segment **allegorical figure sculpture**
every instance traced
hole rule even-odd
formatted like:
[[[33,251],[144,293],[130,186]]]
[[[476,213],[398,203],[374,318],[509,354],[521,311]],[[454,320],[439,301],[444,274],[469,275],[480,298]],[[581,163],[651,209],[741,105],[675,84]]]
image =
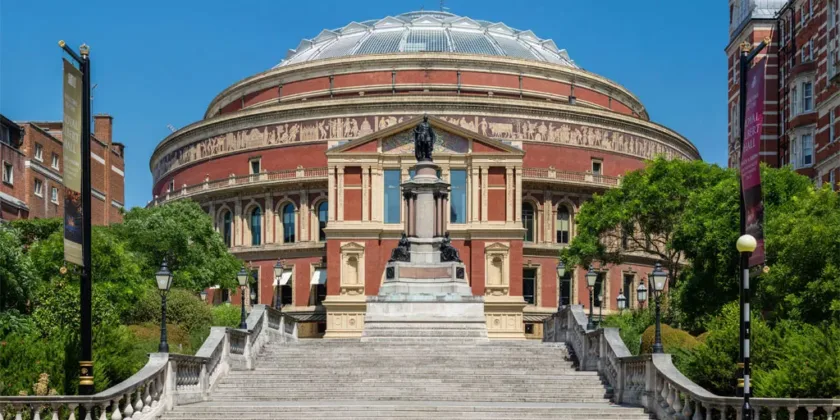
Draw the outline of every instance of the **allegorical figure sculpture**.
[[[392,250],[391,257],[388,262],[394,262],[398,261],[403,262],[410,262],[410,244],[405,233],[403,233],[401,238],[397,246]]]
[[[415,158],[418,162],[425,161],[432,161],[432,153],[434,145],[436,141],[436,135],[428,120],[428,116],[424,115],[423,121],[415,127],[414,132]]]
[[[440,247],[440,254],[442,262],[462,262],[460,258],[458,250],[451,245],[451,241],[449,232],[446,232],[443,240]]]

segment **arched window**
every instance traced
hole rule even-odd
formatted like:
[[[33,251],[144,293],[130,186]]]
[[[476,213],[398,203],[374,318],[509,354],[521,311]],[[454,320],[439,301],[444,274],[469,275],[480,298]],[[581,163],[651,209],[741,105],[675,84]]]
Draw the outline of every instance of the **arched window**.
[[[324,201],[319,204],[318,209],[319,236],[319,241],[325,241],[326,237],[324,230],[327,224],[328,218],[328,201]]]
[[[556,225],[556,233],[557,243],[564,244],[568,244],[570,237],[570,214],[568,208],[562,205],[558,206]]]
[[[535,215],[533,206],[529,203],[525,202],[522,206],[522,218],[523,226],[526,230],[525,237],[525,242],[535,242],[535,232],[534,228],[535,220]]]
[[[283,208],[282,212],[283,230],[283,243],[291,243],[295,242],[295,207],[291,204],[286,204]]]
[[[255,207],[251,213],[250,227],[251,235],[251,245],[261,245],[261,226],[262,216],[260,207]]]
[[[223,238],[224,242],[227,247],[232,247],[232,215],[230,211],[225,211],[222,217],[222,228]]]

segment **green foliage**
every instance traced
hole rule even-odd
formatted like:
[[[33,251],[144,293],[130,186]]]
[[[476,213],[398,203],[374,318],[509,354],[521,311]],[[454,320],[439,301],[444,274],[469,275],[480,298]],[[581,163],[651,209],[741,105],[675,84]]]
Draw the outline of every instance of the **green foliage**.
[[[21,239],[25,247],[28,247],[37,241],[47,239],[56,232],[60,232],[63,228],[62,219],[60,218],[39,219],[17,219],[10,222],[10,225],[21,233]]]
[[[679,329],[673,328],[666,324],[661,324],[661,337],[663,348],[666,353],[670,353],[689,352],[699,345],[697,339],[685,331]],[[653,345],[655,341],[655,325],[650,325],[643,333],[641,337],[641,353],[651,353]]]
[[[31,263],[24,253],[19,231],[6,225],[0,224],[0,311],[8,309],[15,309],[22,312],[28,312],[29,300],[33,292],[35,285],[34,271]]]
[[[617,327],[624,343],[633,355],[639,355],[641,351],[642,334],[648,327],[654,323],[654,318],[651,311],[647,310],[635,310],[633,311],[626,311],[621,314],[607,316],[602,324],[605,327]]]
[[[35,325],[30,316],[23,315],[16,310],[12,309],[4,312],[0,312],[0,338],[4,337],[10,334],[27,335],[33,333],[36,329]]]
[[[186,290],[180,289],[172,289],[167,295],[167,321],[178,324],[189,333],[200,331],[207,329],[213,321],[213,314],[210,307],[194,294]],[[161,298],[157,290],[148,290],[136,303],[129,318],[130,322],[134,324],[149,323],[159,323],[161,315]]]
[[[214,230],[211,219],[198,204],[188,200],[180,200],[165,205],[148,208],[135,207],[125,214],[124,223],[113,227],[117,234],[128,243],[129,247],[139,259],[143,277],[151,279],[165,257],[173,274],[173,286],[196,292],[216,284],[225,287],[234,287],[236,273],[241,266],[241,262],[229,253],[220,235]]]
[[[63,378],[64,370],[65,349],[63,341],[46,339],[34,334],[20,334],[12,333],[0,339],[0,395],[19,395],[21,391],[32,394],[32,385],[37,381],[40,374],[46,373],[55,378]],[[59,394],[64,394],[64,387],[60,380],[54,380],[53,385]]]
[[[213,319],[212,326],[222,326],[234,328],[238,328],[241,318],[241,309],[237,306],[230,305],[229,303],[224,303],[226,304],[216,306],[212,308],[212,317]]]

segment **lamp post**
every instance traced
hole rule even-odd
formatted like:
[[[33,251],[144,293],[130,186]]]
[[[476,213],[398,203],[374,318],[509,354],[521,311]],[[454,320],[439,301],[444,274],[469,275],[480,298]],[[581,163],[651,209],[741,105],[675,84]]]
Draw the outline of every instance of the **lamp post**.
[[[169,270],[165,259],[164,259],[159,270],[155,274],[156,281],[162,301],[161,306],[162,313],[161,322],[161,334],[158,352],[165,353],[169,353],[169,348],[167,338],[166,315],[166,296],[171,286],[172,274]]]
[[[637,293],[637,299],[640,308],[644,306],[644,305],[647,300],[647,288],[644,283],[644,281],[640,281],[640,283],[636,291]]]
[[[566,269],[564,264],[562,260],[558,262],[556,267],[556,271],[558,278],[558,305],[557,312],[559,313],[561,309],[562,305],[562,286],[563,278],[565,275]]]
[[[667,274],[662,269],[661,263],[657,261],[653,272],[649,274],[649,278],[652,283],[655,301],[655,340],[652,351],[655,354],[664,352],[661,340],[661,330],[660,307],[661,295],[667,280]]]
[[[256,304],[257,294],[255,289],[252,289],[250,292],[250,299],[251,305],[252,305]]]
[[[587,330],[594,330],[595,326],[593,320],[593,308],[594,304],[593,295],[593,289],[595,285],[598,276],[594,269],[591,263],[586,276],[587,283],[589,291],[590,307],[588,324],[587,325]]]
[[[750,311],[749,274],[749,264],[742,264],[742,296],[743,296],[741,308],[742,320],[741,330],[743,333],[741,341],[741,352],[743,356],[743,402],[742,411],[744,420],[752,420],[752,410],[750,404],[750,398],[751,394],[750,385],[750,336],[751,332]],[[741,254],[742,261],[749,261],[750,255],[757,247],[757,242],[753,235],[743,235],[737,240],[736,247]]]
[[[249,275],[243,266],[240,270],[237,275],[237,279],[241,289],[240,293],[241,295],[241,312],[240,329],[247,329],[246,317],[245,306],[245,289],[247,285]]]
[[[273,267],[274,279],[275,290],[274,305],[275,309],[282,310],[280,291],[281,289],[280,282],[283,271],[283,267],[282,262],[279,258]]]
[[[616,300],[617,300],[617,306],[619,310],[620,314],[625,309],[626,309],[627,302],[627,298],[624,296],[623,291],[624,290],[620,289],[619,294]]]

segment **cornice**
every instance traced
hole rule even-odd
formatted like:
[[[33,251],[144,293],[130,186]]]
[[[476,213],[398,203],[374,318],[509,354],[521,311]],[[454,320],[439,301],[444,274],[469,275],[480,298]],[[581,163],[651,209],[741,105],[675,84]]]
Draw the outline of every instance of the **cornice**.
[[[625,87],[605,77],[583,70],[550,63],[508,57],[488,56],[469,54],[425,52],[427,53],[388,54],[348,56],[305,62],[271,69],[243,79],[226,88],[211,101],[205,113],[204,119],[210,118],[219,108],[251,92],[295,81],[325,76],[374,71],[415,70],[472,70],[486,72],[507,73],[567,82],[572,82],[577,86],[586,87],[604,94],[610,95],[627,101],[630,108],[637,108],[642,118],[647,119],[648,114],[640,100]]]

